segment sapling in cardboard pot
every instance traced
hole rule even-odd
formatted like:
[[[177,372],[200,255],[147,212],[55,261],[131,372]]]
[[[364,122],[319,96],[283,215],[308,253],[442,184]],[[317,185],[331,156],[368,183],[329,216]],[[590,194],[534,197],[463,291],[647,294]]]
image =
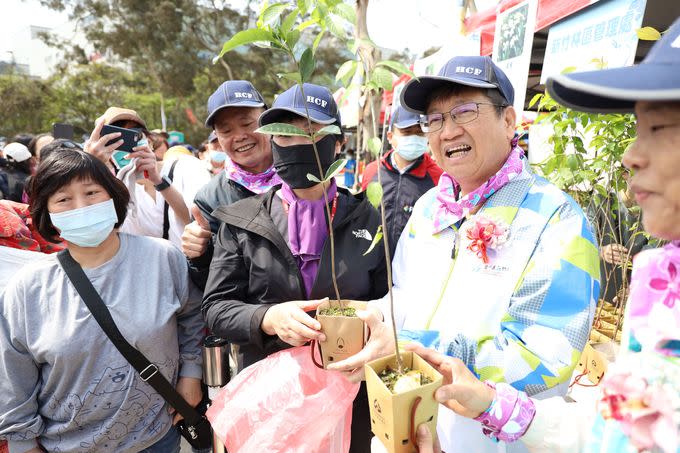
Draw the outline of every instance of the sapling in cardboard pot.
[[[382,226],[378,229],[369,251],[382,239],[386,259],[390,309],[390,318],[394,339],[395,354],[372,361],[365,365],[365,371],[372,431],[390,453],[417,453],[415,434],[419,424],[426,423],[431,433],[436,434],[438,404],[434,397],[435,390],[442,385],[443,379],[442,375],[423,359],[413,352],[400,353],[394,311],[392,288],[391,258],[389,249],[384,200],[382,196],[382,167],[378,166],[378,182],[370,184],[367,190],[368,199],[380,209]],[[378,163],[382,158],[382,141],[375,136],[369,142],[369,149],[378,155]]]

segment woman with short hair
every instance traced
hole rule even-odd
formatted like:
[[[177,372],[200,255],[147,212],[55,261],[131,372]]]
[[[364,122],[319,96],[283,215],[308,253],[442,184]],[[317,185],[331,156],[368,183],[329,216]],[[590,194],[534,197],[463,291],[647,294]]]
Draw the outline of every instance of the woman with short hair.
[[[8,285],[0,303],[0,395],[0,437],[8,439],[11,451],[54,451],[179,452],[179,433],[172,428],[173,418],[162,397],[142,379],[103,332],[54,256],[25,267]],[[96,158],[78,149],[63,147],[42,161],[32,182],[31,215],[40,235],[53,242],[64,239],[69,254],[80,265],[106,305],[123,336],[155,365],[189,403],[195,406],[201,401],[201,357],[199,344],[204,327],[197,307],[201,297],[192,297],[186,261],[181,253],[167,241],[118,233],[117,229],[125,220],[129,195],[123,184]]]

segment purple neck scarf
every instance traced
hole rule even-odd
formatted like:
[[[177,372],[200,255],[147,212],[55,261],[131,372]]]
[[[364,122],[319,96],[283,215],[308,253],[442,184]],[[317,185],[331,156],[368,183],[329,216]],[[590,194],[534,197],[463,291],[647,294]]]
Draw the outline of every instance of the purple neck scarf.
[[[231,159],[227,159],[225,163],[225,167],[224,171],[225,177],[241,185],[255,194],[265,193],[274,186],[282,183],[282,181],[276,172],[273,166],[261,173],[255,174],[249,172],[241,168],[238,164],[234,163]]]
[[[309,297],[317,272],[324,243],[328,235],[328,229],[325,219],[324,197],[318,200],[309,200],[299,199],[288,185],[283,183],[281,190],[282,199],[289,205],[288,212],[288,236],[291,252],[297,258],[307,294]],[[327,190],[329,202],[335,199],[337,192],[337,186],[333,180]]]
[[[439,233],[467,216],[476,207],[482,204],[492,195],[522,172],[523,168],[522,158],[523,150],[515,145],[500,170],[485,183],[473,191],[460,198],[460,185],[447,173],[442,174],[438,183],[437,204],[434,220],[434,233]]]

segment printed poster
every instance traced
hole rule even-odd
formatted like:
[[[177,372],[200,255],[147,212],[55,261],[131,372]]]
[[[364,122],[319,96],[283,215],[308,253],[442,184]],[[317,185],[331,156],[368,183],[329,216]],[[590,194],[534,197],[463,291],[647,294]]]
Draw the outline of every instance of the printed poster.
[[[515,95],[514,105],[519,123],[521,120],[524,106],[533,40],[536,22],[537,6],[537,0],[527,0],[497,15],[492,59],[505,73],[513,84]]]
[[[634,63],[638,40],[636,30],[641,27],[647,0],[602,0],[595,4],[551,27],[549,32],[540,83],[544,84],[549,76],[559,74],[568,68],[575,71],[582,71],[629,66]]]

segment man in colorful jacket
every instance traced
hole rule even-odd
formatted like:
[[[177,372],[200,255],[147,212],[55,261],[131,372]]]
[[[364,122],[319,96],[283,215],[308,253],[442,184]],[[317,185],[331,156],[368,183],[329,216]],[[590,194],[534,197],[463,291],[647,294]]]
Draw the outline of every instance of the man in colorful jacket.
[[[421,126],[426,133],[435,159],[444,171],[437,187],[430,190],[419,200],[399,242],[393,264],[396,325],[403,340],[414,340],[461,360],[483,380],[507,383],[538,398],[566,393],[568,381],[587,340],[599,291],[598,253],[590,225],[580,207],[568,195],[532,172],[514,138],[516,114],[513,108],[514,91],[506,75],[487,57],[455,57],[443,67],[437,77],[422,77],[407,84],[402,93],[402,105],[422,113]],[[483,435],[474,421],[460,417],[444,407],[439,410],[438,431],[443,450],[484,452],[523,451],[522,445],[499,445]],[[362,352],[330,367],[360,379],[362,363],[394,352],[388,308],[383,300],[378,303],[383,313],[373,310],[361,314],[373,334]]]
[[[390,251],[393,256],[399,238],[412,212],[416,201],[426,192],[437,185],[442,171],[428,153],[428,140],[419,124],[419,115],[408,111],[399,105],[393,115],[387,137],[393,149],[386,154],[381,161],[381,176]],[[366,190],[371,182],[378,182],[378,161],[373,161],[366,167],[362,183],[362,190]]]

